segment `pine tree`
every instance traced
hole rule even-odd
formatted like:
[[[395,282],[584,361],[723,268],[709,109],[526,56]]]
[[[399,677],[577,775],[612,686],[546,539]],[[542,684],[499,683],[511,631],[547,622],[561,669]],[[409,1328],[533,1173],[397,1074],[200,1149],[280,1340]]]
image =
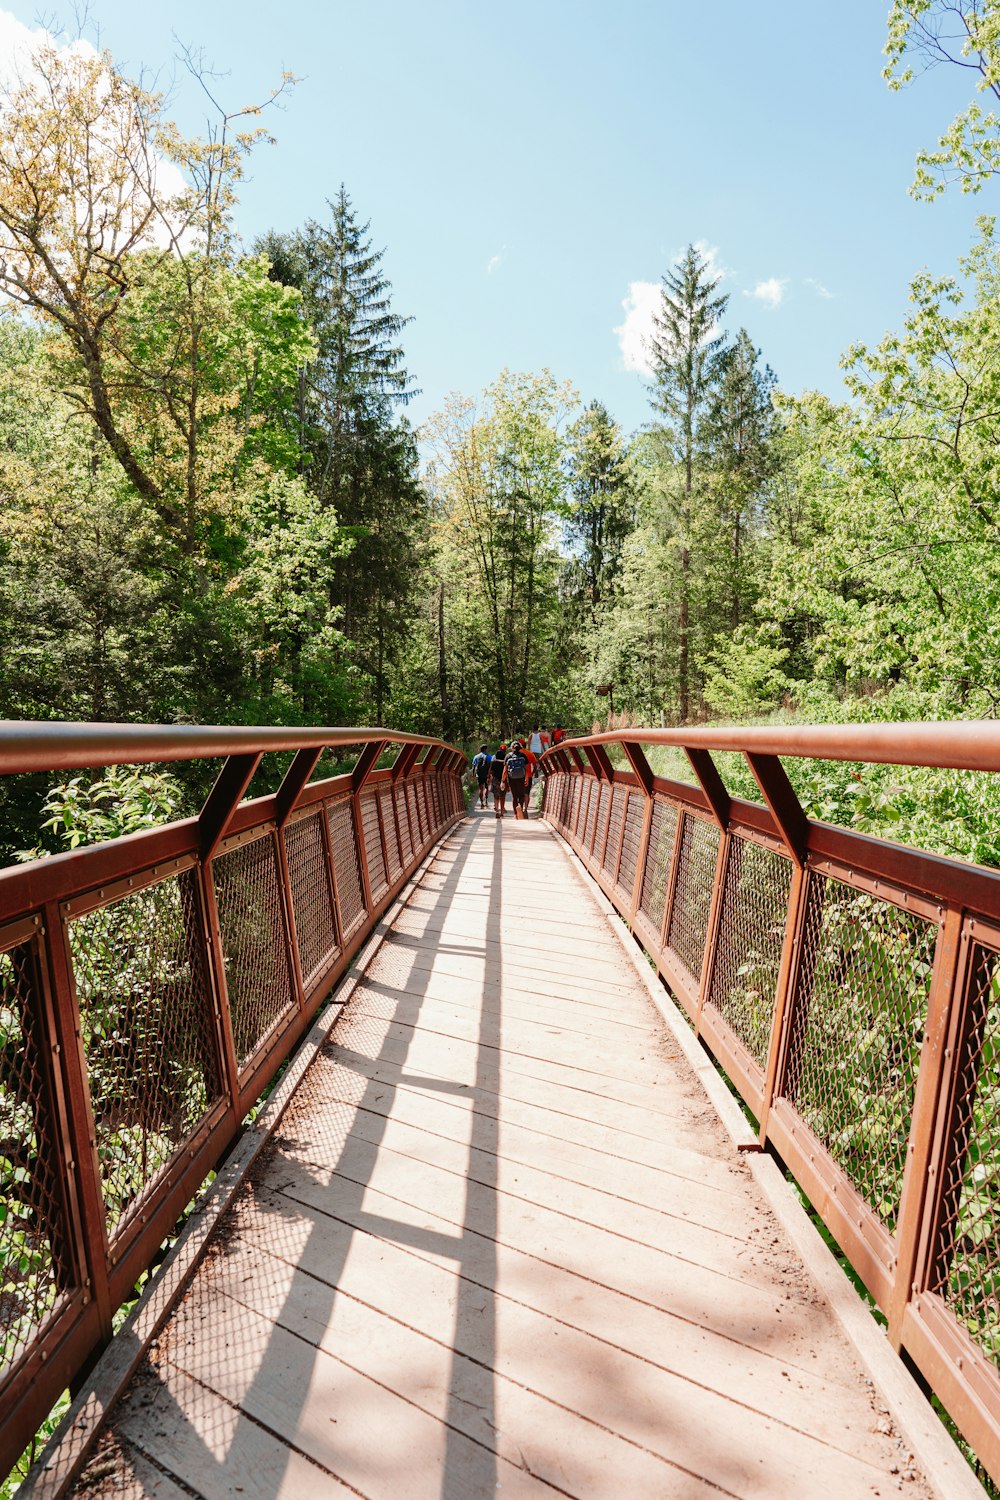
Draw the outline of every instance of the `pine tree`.
[[[575,591],[586,599],[591,617],[611,590],[621,568],[623,546],[635,523],[635,501],[627,454],[620,428],[600,402],[593,400],[570,430],[569,473],[573,507],[565,530],[574,554],[571,575]]]
[[[410,428],[398,410],[417,394],[404,363],[400,335],[410,320],[391,310],[391,286],[382,269],[384,250],[373,249],[369,223],[360,221],[342,184],[326,226],[313,221],[290,235],[269,234],[256,247],[269,257],[274,277],[298,288],[318,345],[317,359],[302,372],[297,417],[305,459],[305,477],[323,505],[331,506],[355,543],[352,551],[336,563],[335,600],[341,611],[341,627],[353,645],[353,658],[370,680],[372,712],[380,720],[385,702],[388,669],[408,629],[425,520],[425,500],[418,484],[416,445]]]
[[[689,716],[691,680],[691,539],[694,517],[698,423],[719,370],[719,356],[725,342],[720,323],[728,303],[728,296],[715,294],[721,278],[712,275],[708,264],[695,245],[689,245],[680,264],[662,278],[660,306],[649,343],[654,380],[651,397],[680,473],[676,511],[679,546],[678,611],[678,704],[682,722]]]
[[[753,552],[764,526],[768,486],[776,470],[778,425],[771,398],[777,382],[772,368],[761,364],[761,355],[745,329],[741,329],[733,344],[719,355],[718,379],[711,390],[697,436],[712,477],[714,505],[724,545],[717,554],[716,569],[720,576],[725,627],[735,631],[746,619],[756,590]]]

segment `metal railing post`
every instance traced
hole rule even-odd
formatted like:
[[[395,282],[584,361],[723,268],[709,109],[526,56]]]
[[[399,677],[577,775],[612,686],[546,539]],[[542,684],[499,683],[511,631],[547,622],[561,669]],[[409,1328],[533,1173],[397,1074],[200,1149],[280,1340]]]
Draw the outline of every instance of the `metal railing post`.
[[[808,889],[808,871],[805,863],[810,825],[779,759],[750,752],[745,755],[792,863],[792,876],[776,986],[759,1123],[759,1138],[763,1146],[767,1139],[768,1116],[783,1079],[794,1015],[794,1000],[802,929],[804,924]]]
[[[887,1311],[889,1340],[897,1351],[901,1348],[904,1315],[910,1299],[924,1289],[932,1271],[950,1153],[954,1146],[953,1111],[963,1063],[971,1009],[968,976],[971,942],[963,940],[962,912],[948,908],[936,944],[926,1020],[920,1056],[896,1232],[896,1249],[891,1298]]]
[[[102,1344],[111,1338],[114,1307],[111,1302],[107,1260],[109,1247],[105,1207],[80,1014],[77,1001],[67,927],[56,901],[43,906],[42,914],[49,981],[52,998],[55,1039],[52,1046],[60,1048],[67,1117],[68,1142],[72,1158],[65,1164],[75,1178],[84,1256],[85,1289],[96,1306]]]

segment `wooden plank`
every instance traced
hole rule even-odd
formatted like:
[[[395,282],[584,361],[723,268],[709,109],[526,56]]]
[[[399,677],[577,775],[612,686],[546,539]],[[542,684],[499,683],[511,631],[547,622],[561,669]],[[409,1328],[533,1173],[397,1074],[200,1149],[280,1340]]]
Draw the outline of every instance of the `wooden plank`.
[[[621,1129],[666,1144],[668,1130],[687,1130],[677,1105],[653,1086],[632,1083],[599,1068],[553,1064],[541,1056],[490,1048],[494,1058],[492,1068],[504,1070],[504,1096],[577,1118],[591,1118],[611,1130]],[[413,1025],[360,1016],[339,1028],[339,1055],[348,1063],[352,1052],[364,1052],[365,1038],[380,1033],[380,1051],[408,1055],[408,1067],[418,1072],[421,1058],[448,1069],[456,1080],[469,1081],[474,1074],[481,1048],[477,1043]],[[717,1142],[719,1154],[731,1155],[721,1141]],[[709,1145],[697,1130],[692,1133],[704,1144],[707,1155]]]
[[[140,1453],[152,1457],[203,1500],[232,1500],[237,1493],[247,1500],[326,1500],[327,1496],[357,1495],[331,1473],[291,1447],[210,1389],[164,1360],[156,1359],[138,1377],[117,1415],[115,1427]],[[102,1493],[104,1487],[92,1488],[88,1493]]]
[[[351,1099],[354,1087],[340,1087],[332,1070],[327,1070],[310,1097],[318,1103],[325,1099],[338,1103],[354,1103],[356,1108],[465,1146],[474,1130],[481,1136],[490,1119],[500,1119],[495,1132],[495,1153],[506,1162],[534,1167],[583,1185],[612,1181],[618,1194],[657,1209],[672,1198],[679,1200],[679,1212],[710,1222],[720,1205],[720,1193],[742,1199],[749,1170],[741,1158],[729,1164],[692,1152],[678,1151],[673,1141],[656,1162],[636,1162],[615,1149],[617,1138],[604,1131],[601,1146],[519,1125],[506,1114],[473,1119],[472,1100],[393,1084],[359,1101]]]
[[[714,1181],[729,1174],[732,1154],[714,1156],[699,1149],[705,1143],[699,1134],[681,1139],[681,1131],[649,1137],[633,1133],[619,1127],[612,1131],[590,1117],[553,1111],[548,1105],[519,1101],[504,1093],[467,1083],[458,1082],[446,1073],[433,1071],[420,1074],[408,1067],[403,1072],[395,1062],[368,1058],[355,1053],[343,1053],[357,1092],[364,1079],[383,1084],[382,1094],[389,1097],[395,1089],[422,1097],[462,1099],[472,1104],[471,1113],[487,1118],[499,1118],[561,1143],[576,1143],[618,1160],[650,1165],[705,1181]]]
[[[328,1352],[230,1298],[214,1295],[209,1280],[199,1281],[179,1309],[158,1355],[219,1395],[253,1424],[282,1435],[286,1443],[369,1500],[434,1500],[491,1494],[500,1486],[503,1493],[530,1500],[552,1495],[540,1475],[548,1457],[541,1444],[521,1461],[516,1448],[498,1454],[472,1402],[466,1414],[459,1405],[452,1409],[453,1426],[445,1424],[451,1351],[426,1339],[394,1360],[393,1326],[383,1321],[366,1350],[345,1334],[341,1342],[345,1358]],[[166,1431],[163,1455],[170,1453],[173,1433]],[[207,1318],[212,1326],[211,1338],[201,1332]]]
[[[266,1254],[256,1261],[220,1259],[213,1288],[235,1302],[231,1326],[242,1323],[241,1307],[362,1371],[384,1389],[396,1390],[442,1421],[448,1417],[447,1378],[431,1389],[426,1381],[426,1365],[456,1350],[449,1377],[464,1393],[452,1416],[466,1433],[514,1464],[521,1450],[535,1475],[575,1495],[658,1494],[680,1473],[736,1494],[762,1493],[756,1455],[780,1427],[778,1451],[767,1475],[771,1494],[798,1496],[821,1466],[833,1494],[860,1492],[878,1473],[856,1450],[876,1447],[800,1402],[797,1412],[828,1433],[806,1432],[742,1400],[735,1404],[708,1387],[703,1379],[687,1378],[641,1362],[627,1353],[600,1345],[572,1327],[557,1324],[509,1300],[497,1306],[486,1288],[467,1296],[457,1317],[454,1275],[424,1263],[386,1264],[385,1256],[356,1254],[352,1243],[345,1264],[336,1252],[329,1263],[333,1281],[307,1274]],[[790,1384],[781,1408],[796,1411],[793,1388]]]
[[[317,1279],[301,1275],[271,1258],[257,1263],[258,1275],[243,1279],[240,1266],[229,1267],[225,1287],[204,1287],[222,1337],[238,1337],[249,1362],[261,1357],[269,1368],[286,1359],[280,1393],[256,1375],[251,1401],[272,1419],[294,1399],[289,1388],[299,1374],[312,1388],[321,1382],[333,1409],[349,1409],[349,1431],[341,1418],[330,1443],[314,1451],[333,1455],[325,1461],[352,1475],[352,1483],[374,1500],[391,1500],[395,1495],[477,1497],[494,1493],[538,1496],[558,1493],[616,1500],[622,1493],[655,1494],[668,1490],[678,1476],[693,1483],[690,1494],[718,1494],[717,1486],[679,1459],[670,1460],[615,1432],[496,1374],[488,1294],[479,1291],[464,1320],[478,1324],[474,1358],[453,1349],[449,1326],[456,1312],[452,1302],[430,1337]],[[195,1356],[214,1382],[219,1364],[204,1361],[204,1343],[199,1340]],[[393,1433],[394,1471],[387,1473],[386,1434]],[[233,1386],[228,1367],[221,1378]]]

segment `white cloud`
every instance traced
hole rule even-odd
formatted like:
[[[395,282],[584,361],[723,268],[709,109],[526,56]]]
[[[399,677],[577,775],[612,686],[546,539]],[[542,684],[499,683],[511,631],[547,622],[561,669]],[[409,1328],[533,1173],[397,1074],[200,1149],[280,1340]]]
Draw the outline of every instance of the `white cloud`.
[[[13,92],[33,78],[35,56],[44,47],[53,47],[62,57],[94,58],[98,56],[97,48],[81,37],[66,41],[55,36],[43,26],[30,28],[8,11],[0,9],[0,109],[8,91]],[[177,166],[154,153],[151,161],[156,194],[160,202],[168,202],[183,193],[187,186],[182,173]],[[169,226],[161,220],[151,225],[147,233],[148,242],[162,249],[169,247],[171,236]],[[183,248],[190,249],[196,236],[186,230],[180,230],[179,241]]]
[[[834,294],[828,290],[826,286],[817,279],[813,277],[806,277],[803,284],[812,288],[817,296],[825,300],[833,300]]]
[[[653,375],[653,366],[649,351],[649,342],[653,333],[653,318],[660,310],[662,283],[638,280],[630,283],[628,294],[622,303],[625,316],[623,322],[614,329],[622,356],[624,368],[646,376]],[[722,262],[720,249],[705,240],[697,240],[692,244],[704,263],[707,276],[714,278],[723,279],[733,273]],[[679,266],[687,254],[686,244],[675,252],[671,261],[672,266]]]
[[[617,336],[625,368],[647,376],[652,375],[652,364],[649,353],[648,342],[653,330],[653,318],[659,307],[661,289],[658,283],[643,281],[632,281],[622,305],[625,315],[623,322],[613,330]]]
[[[491,276],[501,265],[503,258],[503,252],[501,251],[491,257],[486,266],[486,273]]]
[[[758,282],[752,290],[744,290],[743,295],[760,301],[772,309],[776,309],[782,302],[784,295],[784,290],[787,284],[787,279],[783,278],[772,277]]]
[[[710,244],[704,240],[698,240],[693,243],[693,247],[698,253],[706,265],[707,271],[710,276],[723,279],[730,275],[731,271],[724,264],[721,260],[719,247]],[[675,253],[673,264],[680,264],[686,254],[687,246]]]
[[[82,39],[62,44],[44,27],[30,28],[8,11],[0,10],[0,86],[16,86],[19,80],[30,74],[33,56],[43,46],[48,45],[85,57],[96,56],[96,50],[90,43]]]

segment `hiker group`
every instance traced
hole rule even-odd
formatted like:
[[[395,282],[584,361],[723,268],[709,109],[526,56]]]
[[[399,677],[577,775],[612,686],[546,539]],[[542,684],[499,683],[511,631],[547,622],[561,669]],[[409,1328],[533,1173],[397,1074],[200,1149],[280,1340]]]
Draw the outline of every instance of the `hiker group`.
[[[565,737],[565,731],[558,724],[549,732],[535,725],[529,737],[514,737],[509,744],[501,743],[493,754],[484,743],[472,760],[472,768],[476,776],[480,808],[485,808],[491,793],[496,818],[505,817],[507,793],[510,792],[515,818],[527,818],[532,782],[539,758],[550,746],[559,744]]]

